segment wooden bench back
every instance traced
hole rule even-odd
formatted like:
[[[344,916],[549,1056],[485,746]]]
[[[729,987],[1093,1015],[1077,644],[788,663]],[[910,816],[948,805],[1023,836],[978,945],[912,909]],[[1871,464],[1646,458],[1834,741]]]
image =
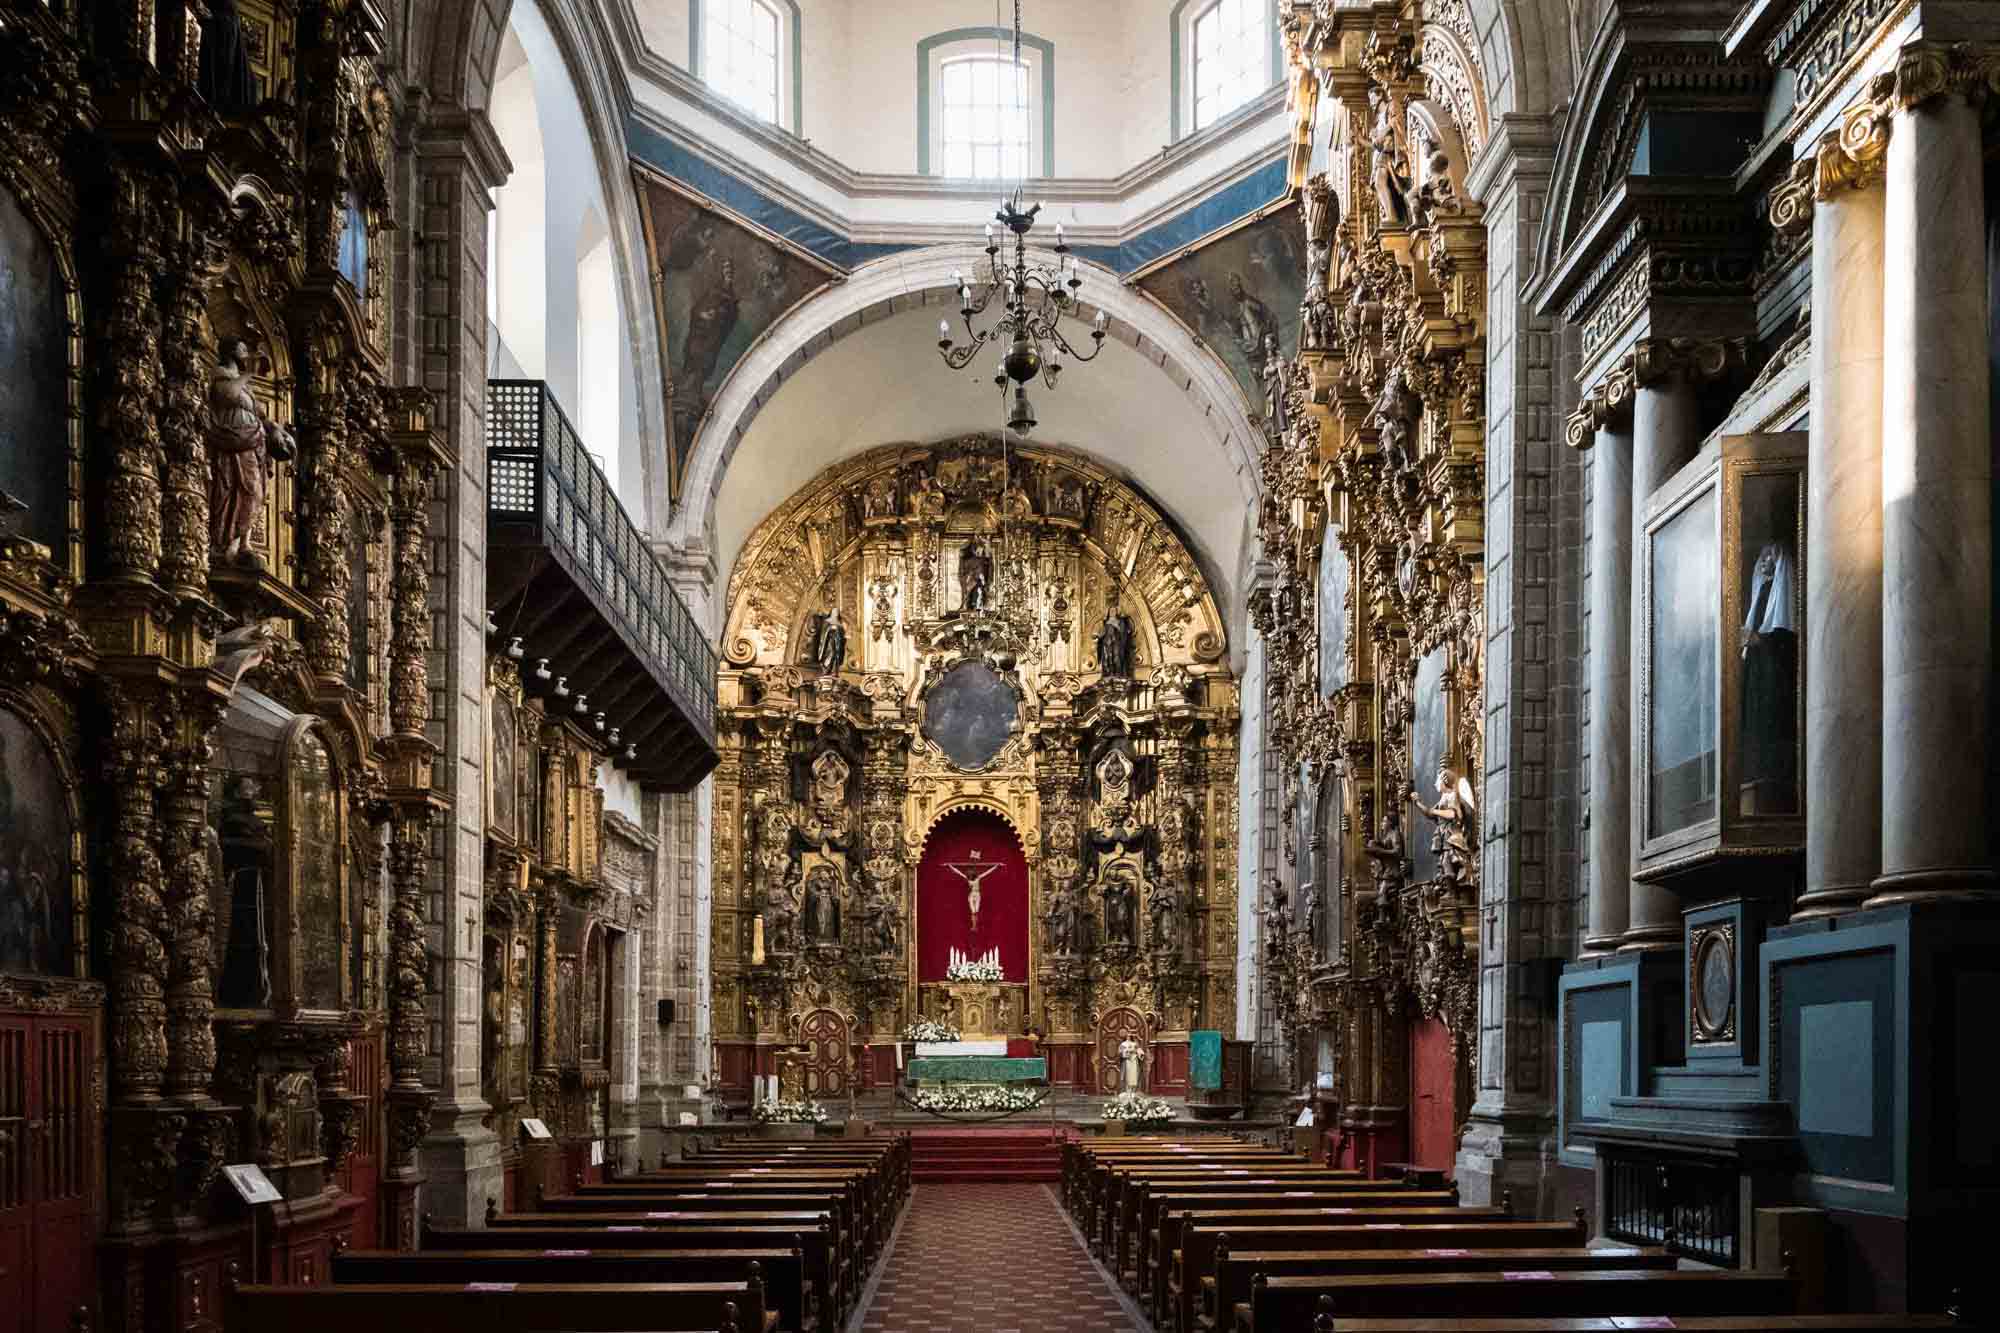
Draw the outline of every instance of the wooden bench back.
[[[1797,1284],[1784,1274],[1729,1271],[1660,1271],[1630,1269],[1577,1272],[1524,1271],[1330,1277],[1252,1277],[1250,1302],[1234,1308],[1234,1333],[1296,1333],[1311,1326],[1325,1296],[1337,1324],[1344,1317],[1391,1316],[1399,1318],[1582,1315],[1678,1316],[1699,1313],[1786,1315],[1796,1308]]]
[[[375,1286],[242,1286],[227,1294],[228,1328],[291,1333],[351,1333],[366,1327],[427,1333],[539,1333],[556,1328],[581,1333],[628,1333],[632,1330],[713,1329],[728,1333],[762,1333],[761,1305],[749,1306],[751,1292],[744,1283],[658,1284],[501,1284],[502,1291],[474,1289],[465,1284],[402,1284]]]

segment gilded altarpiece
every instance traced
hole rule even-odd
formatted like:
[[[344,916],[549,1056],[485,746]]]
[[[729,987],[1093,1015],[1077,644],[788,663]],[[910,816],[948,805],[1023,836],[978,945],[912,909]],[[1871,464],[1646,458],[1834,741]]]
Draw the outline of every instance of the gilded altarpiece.
[[[1411,1120],[1419,1099],[1452,1108],[1451,1138],[1470,1106],[1476,1028],[1484,667],[1485,222],[1464,181],[1488,134],[1482,75],[1465,5],[1288,6],[1284,23],[1295,130],[1291,170],[1309,264],[1296,360],[1267,369],[1265,483],[1258,533],[1275,578],[1252,596],[1251,619],[1266,644],[1268,742],[1279,752],[1282,876],[1262,887],[1265,961],[1296,1078],[1306,1082],[1323,1047],[1331,1048],[1333,1087],[1320,1093],[1335,1151],[1354,1164],[1415,1159],[1423,1127]],[[1416,1088],[1424,1038],[1448,1033],[1456,1071],[1449,1088]]]
[[[47,1328],[85,1307],[99,1328],[212,1327],[226,1264],[268,1281],[318,1281],[333,1246],[414,1232],[415,1146],[426,1126],[423,885],[435,815],[428,679],[430,512],[437,475],[452,462],[425,391],[397,385],[390,368],[392,186],[400,83],[382,70],[385,16],[367,0],[87,8],[9,0],[0,9],[0,361],[7,383],[0,438],[0,797],[19,812],[0,833],[0,1087],[38,1089],[21,1123],[64,1144],[0,1135],[0,1153],[21,1155],[0,1213],[25,1224],[29,1250],[0,1258],[0,1306]],[[247,1219],[220,1186],[223,1163],[259,1162],[286,1198],[252,1259]],[[17,1034],[74,1076],[16,1079]]]
[[[1220,613],[1196,558],[1149,500],[1080,454],[974,436],[933,445],[881,447],[830,469],[768,516],[751,535],[729,583],[715,796],[714,1019],[719,1084],[726,1096],[747,1095],[750,1077],[778,1071],[775,1047],[823,1052],[837,1026],[854,1049],[889,1040],[920,1012],[1046,1032],[1056,1082],[1094,1088],[1098,1029],[1135,1013],[1171,1069],[1183,1066],[1187,1031],[1234,1025],[1237,694]],[[965,811],[1001,822],[1027,863],[1027,969],[979,996],[919,976],[917,868],[934,828]],[[863,1073],[863,1086],[893,1078],[893,1059]],[[844,1085],[813,1065],[804,1080],[822,1089]],[[985,873],[970,862],[960,868],[968,894]]]

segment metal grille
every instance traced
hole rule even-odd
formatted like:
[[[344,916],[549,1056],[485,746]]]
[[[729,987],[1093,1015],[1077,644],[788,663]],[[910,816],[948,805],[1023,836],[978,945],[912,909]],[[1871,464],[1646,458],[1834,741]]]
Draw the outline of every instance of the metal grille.
[[[673,587],[665,570],[617,499],[611,486],[542,381],[490,381],[486,422],[489,513],[499,518],[536,520],[546,544],[563,556],[575,575],[596,587],[600,602],[634,648],[703,730],[712,735],[716,688],[717,655]]]
[[[1607,1234],[1613,1238],[1637,1244],[1659,1245],[1690,1258],[1732,1268],[1738,1262],[1738,1177],[1726,1169],[1679,1162],[1613,1157],[1608,1160]]]

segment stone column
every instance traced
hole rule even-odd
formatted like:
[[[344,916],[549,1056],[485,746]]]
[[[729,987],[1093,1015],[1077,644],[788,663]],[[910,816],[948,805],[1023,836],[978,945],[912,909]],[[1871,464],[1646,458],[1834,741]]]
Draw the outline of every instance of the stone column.
[[[1805,669],[1807,818],[1804,892],[1796,904],[1793,920],[1832,915],[1860,906],[1881,866],[1882,705],[1883,193],[1878,182],[1855,181],[1865,188],[1821,190],[1812,215],[1811,441],[1807,472]],[[1819,153],[1841,152],[1836,135]]]
[[[1618,949],[1628,928],[1631,860],[1631,821],[1621,815],[1631,808],[1631,612],[1633,529],[1632,434],[1630,425],[1606,423],[1596,427],[1591,462],[1589,687],[1590,691],[1590,876],[1584,957],[1604,956]]]
[[[1995,889],[1986,818],[1992,570],[1990,412],[1986,330],[1983,173],[1980,112],[1963,90],[1977,86],[1956,51],[1915,46],[1901,54],[1887,151],[1882,387],[1883,614],[1882,633],[1882,868],[1870,906]]]
[[[1695,457],[1702,439],[1693,367],[1686,349],[1668,345],[1664,340],[1648,340],[1635,349],[1637,384],[1633,403],[1630,546],[1628,550],[1628,643],[1632,642],[1629,619],[1644,606],[1645,564],[1638,554],[1643,551],[1645,506],[1652,493]],[[1679,947],[1681,939],[1680,900],[1672,891],[1660,885],[1632,881],[1628,896],[1628,918],[1619,949],[1630,951]],[[1630,830],[1645,828],[1644,784],[1630,777],[1646,770],[1643,730],[1629,726],[1629,745],[1628,796],[1628,874]],[[1628,696],[1632,717],[1646,706],[1638,691],[1641,675],[1629,673]]]

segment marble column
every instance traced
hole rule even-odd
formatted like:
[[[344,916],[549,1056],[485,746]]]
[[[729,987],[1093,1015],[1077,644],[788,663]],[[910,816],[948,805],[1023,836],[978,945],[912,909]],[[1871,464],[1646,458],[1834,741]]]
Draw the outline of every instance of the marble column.
[[[1584,958],[1615,952],[1628,928],[1631,861],[1631,699],[1633,500],[1631,427],[1606,425],[1597,428],[1591,455],[1590,594],[1590,877]]]
[[[1883,492],[1882,868],[1870,906],[1995,889],[1986,823],[1992,570],[1990,409],[1986,334],[1983,173],[1980,112],[1958,92],[1945,92],[1894,116],[1888,147],[1884,237],[1882,488]]]
[[[1650,496],[1694,457],[1702,440],[1697,389],[1683,357],[1671,354],[1660,358],[1656,370],[1643,376],[1634,396],[1632,433],[1630,574],[1627,613],[1635,617],[1644,605],[1645,562],[1632,556],[1644,549],[1645,506]],[[1628,951],[1679,947],[1682,935],[1679,897],[1664,886],[1634,881],[1629,886],[1627,923],[1619,948]],[[1644,829],[1643,782],[1628,781],[1629,829]],[[1648,759],[1643,750],[1643,729],[1629,726],[1630,774],[1644,773]],[[1645,703],[1638,695],[1642,676],[1632,672],[1627,688],[1632,716],[1638,716]]]
[[[1864,189],[1836,189],[1813,208],[1810,446],[1807,471],[1805,671],[1807,817],[1804,890],[1795,907],[1793,920],[1833,915],[1860,906],[1881,866],[1882,728],[1883,229],[1885,192],[1876,184]]]

